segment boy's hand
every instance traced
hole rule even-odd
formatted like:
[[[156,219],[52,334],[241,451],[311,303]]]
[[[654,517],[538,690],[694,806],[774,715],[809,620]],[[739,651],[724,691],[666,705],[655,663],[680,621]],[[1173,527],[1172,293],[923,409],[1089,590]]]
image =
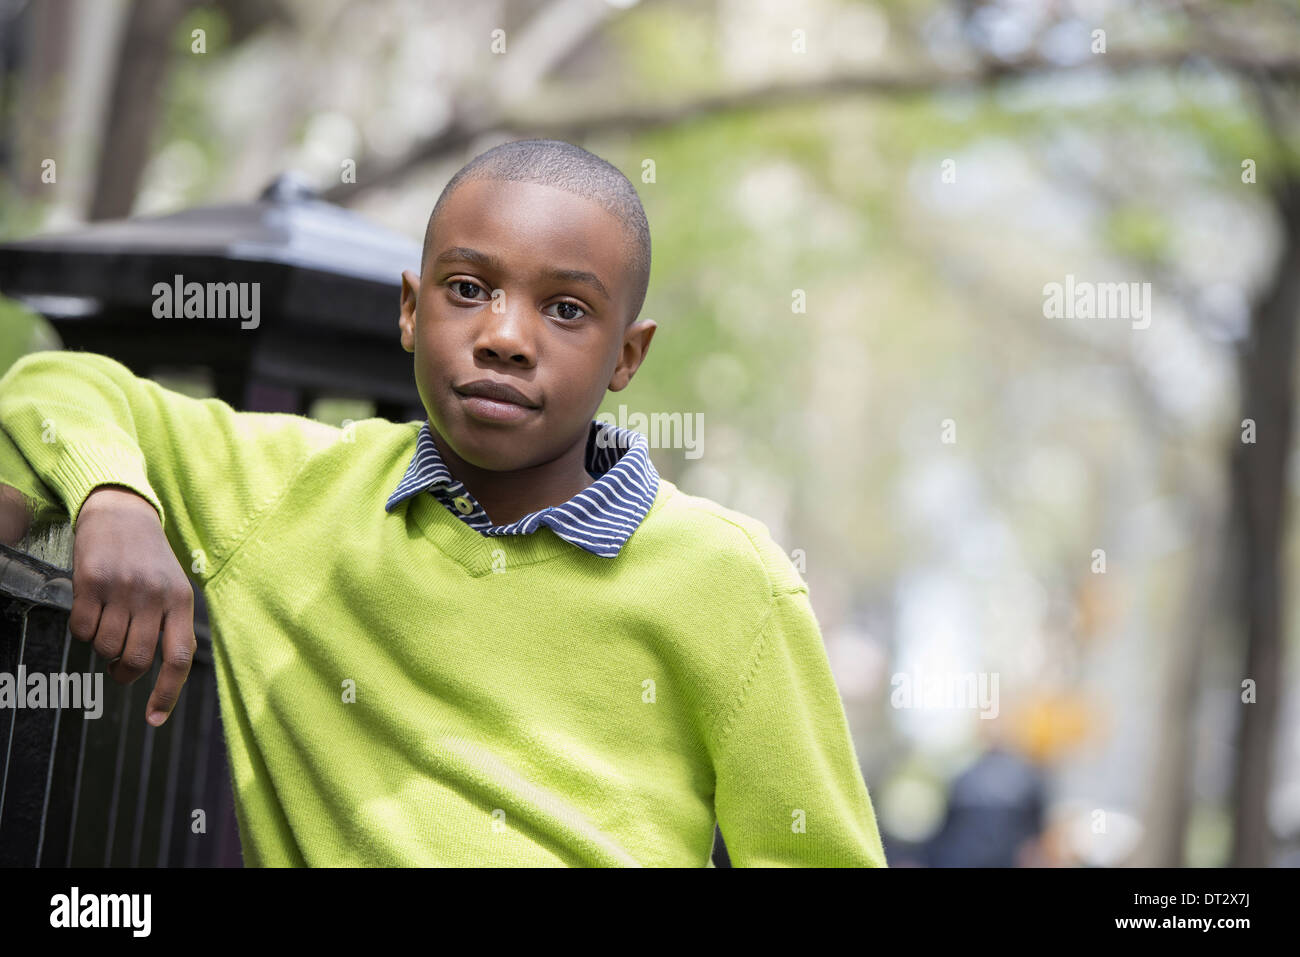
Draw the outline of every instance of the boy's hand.
[[[130,684],[151,668],[161,627],[163,660],[159,678],[147,705],[147,720],[157,727],[170,715],[189,672],[197,645],[193,630],[193,591],[164,534],[157,511],[145,498],[122,486],[100,486],[84,501],[74,528],[73,604],[69,620],[70,633],[79,641],[92,641],[95,653],[111,661],[106,670],[118,684]]]

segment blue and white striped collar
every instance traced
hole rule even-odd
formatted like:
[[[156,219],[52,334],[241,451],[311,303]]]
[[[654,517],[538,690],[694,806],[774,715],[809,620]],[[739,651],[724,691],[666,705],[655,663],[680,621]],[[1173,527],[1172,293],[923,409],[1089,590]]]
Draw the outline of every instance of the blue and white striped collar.
[[[454,515],[486,536],[531,534],[546,524],[558,536],[598,556],[613,559],[645,517],[658,494],[659,476],[649,457],[647,438],[638,432],[593,419],[586,446],[586,468],[596,481],[562,504],[550,506],[504,526],[493,525],[482,507],[446,467],[433,441],[427,420],[421,427],[414,455],[402,480],[384,507],[389,512],[399,503],[427,489]]]

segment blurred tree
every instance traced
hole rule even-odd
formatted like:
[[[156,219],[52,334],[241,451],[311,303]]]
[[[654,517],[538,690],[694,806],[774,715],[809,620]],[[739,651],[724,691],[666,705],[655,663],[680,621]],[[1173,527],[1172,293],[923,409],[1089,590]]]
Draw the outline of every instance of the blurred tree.
[[[93,220],[122,218],[131,212],[144,166],[152,152],[154,130],[157,124],[166,88],[166,76],[175,53],[174,42],[175,29],[185,15],[188,0],[134,0],[130,8],[120,46],[95,167],[95,181],[87,218]]]
[[[284,7],[278,2],[253,3],[248,0],[225,0],[204,4],[189,0],[133,0],[120,44],[106,118],[98,151],[95,185],[87,217],[92,220],[114,219],[129,215],[134,204],[144,166],[153,153],[155,131],[160,120],[168,73],[178,52],[176,42],[177,28],[194,6],[212,7],[227,17],[230,28],[229,43],[239,44],[269,23],[287,24],[291,21]]]

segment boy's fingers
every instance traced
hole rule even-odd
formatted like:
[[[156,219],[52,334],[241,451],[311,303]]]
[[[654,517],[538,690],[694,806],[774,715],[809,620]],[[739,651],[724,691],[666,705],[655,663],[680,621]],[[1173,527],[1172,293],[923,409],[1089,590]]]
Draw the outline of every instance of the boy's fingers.
[[[197,645],[193,630],[192,610],[174,609],[164,617],[162,640],[162,663],[158,679],[147,709],[147,720],[154,726],[161,725],[170,714],[178,699],[181,690],[188,676]]]
[[[121,651],[119,660],[109,665],[107,669],[114,680],[121,684],[130,684],[149,671],[152,666],[158,641],[161,618],[160,612],[144,610],[135,612],[131,618],[124,646]]]
[[[127,633],[129,621],[129,614],[126,608],[119,604],[109,604],[102,609],[93,645],[95,652],[101,657],[110,661],[118,657],[122,652]]]
[[[103,606],[97,598],[90,596],[81,591],[74,593],[73,605],[69,616],[68,627],[74,639],[83,642],[89,642],[95,638]]]

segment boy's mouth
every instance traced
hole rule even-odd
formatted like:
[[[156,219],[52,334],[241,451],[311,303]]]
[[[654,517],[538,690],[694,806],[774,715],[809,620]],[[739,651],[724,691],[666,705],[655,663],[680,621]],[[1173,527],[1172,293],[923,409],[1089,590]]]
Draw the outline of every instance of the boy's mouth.
[[[472,417],[491,422],[514,422],[525,418],[540,409],[541,405],[504,381],[492,379],[480,379],[458,386],[452,386],[453,390],[462,400],[467,411]]]

